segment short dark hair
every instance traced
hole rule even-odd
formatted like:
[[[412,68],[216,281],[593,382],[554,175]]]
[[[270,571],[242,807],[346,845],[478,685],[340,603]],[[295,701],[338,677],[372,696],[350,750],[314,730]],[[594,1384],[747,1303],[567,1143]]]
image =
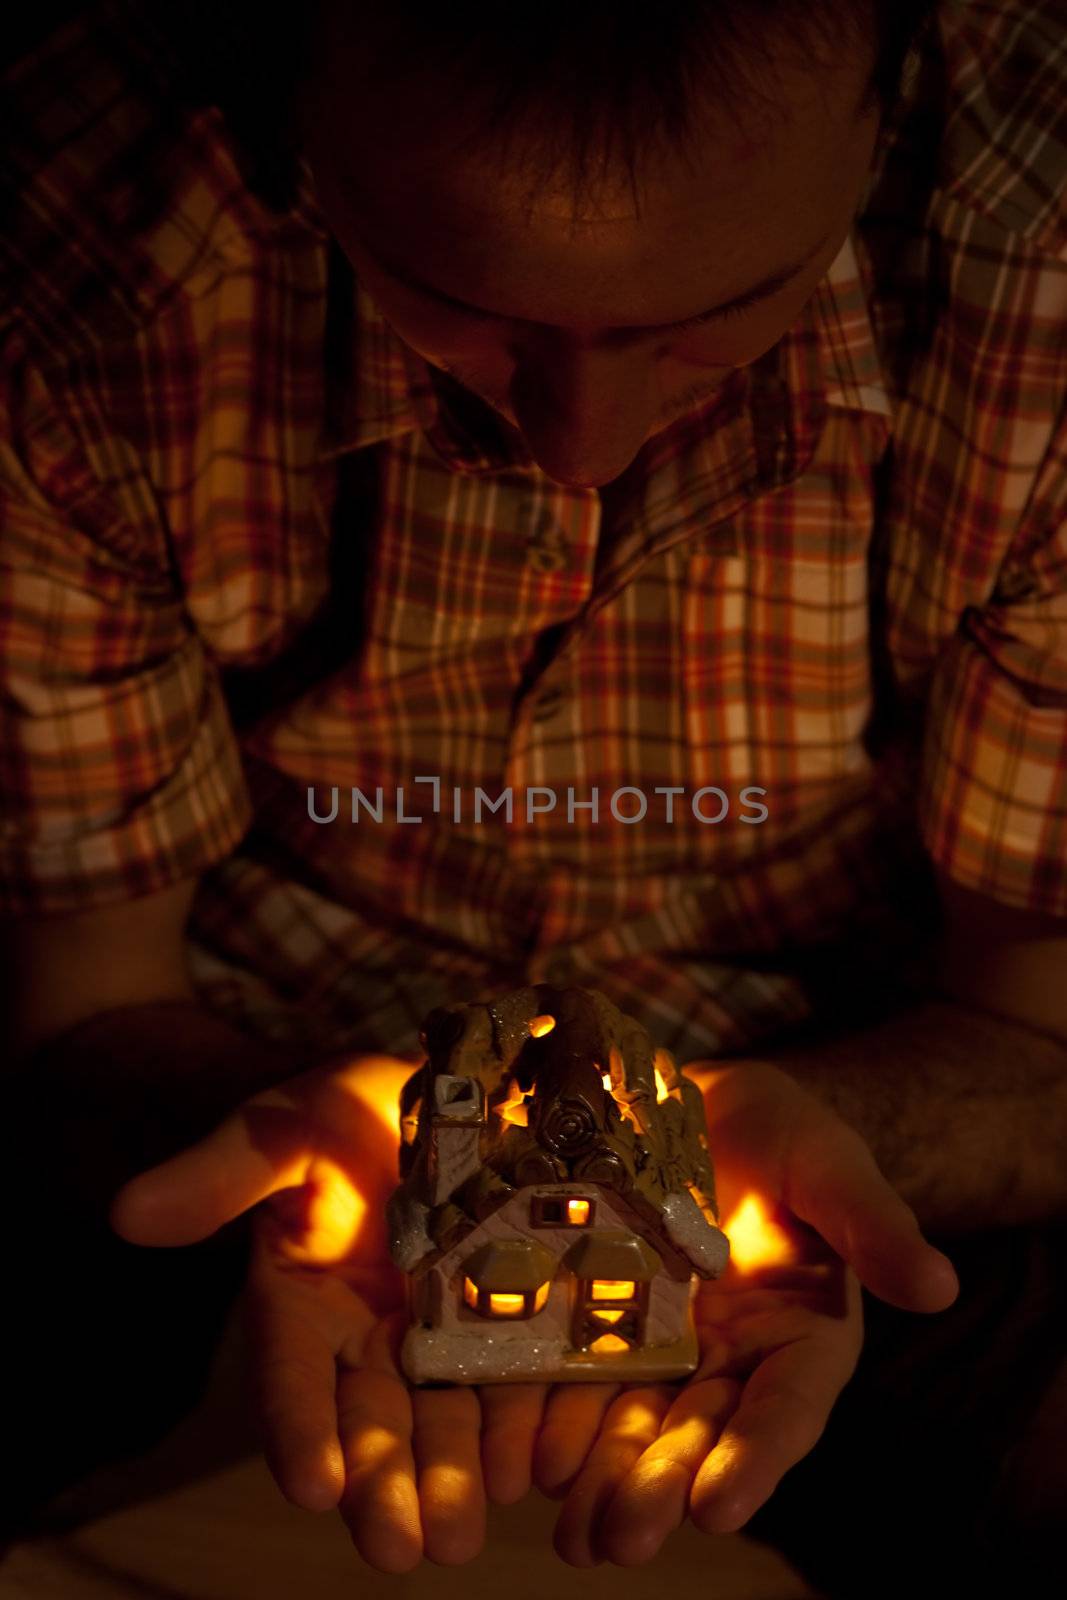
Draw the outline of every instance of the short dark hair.
[[[454,83],[472,117],[476,137],[505,149],[520,141],[526,161],[545,176],[563,170],[576,194],[611,166],[628,172],[634,190],[641,158],[654,143],[686,149],[695,86],[736,115],[760,99],[770,105],[757,64],[771,65],[771,46],[787,38],[801,59],[832,61],[844,41],[870,42],[875,62],[862,108],[889,111],[898,99],[906,59],[934,18],[939,0],[622,0],[450,0],[449,4],[388,0],[388,4],[349,7],[350,28],[366,46],[368,70],[398,78],[418,72]],[[226,120],[249,188],[273,211],[287,211],[296,197],[299,157],[290,117],[300,76],[308,70],[323,0],[296,7],[265,8],[246,0],[157,0],[148,10],[179,92],[189,104],[218,106]]]

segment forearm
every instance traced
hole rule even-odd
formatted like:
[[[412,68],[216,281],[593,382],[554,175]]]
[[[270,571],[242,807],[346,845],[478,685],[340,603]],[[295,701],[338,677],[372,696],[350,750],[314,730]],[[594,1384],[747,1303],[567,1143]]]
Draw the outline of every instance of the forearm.
[[[1067,1045],[1056,1039],[947,1000],[930,1000],[852,1035],[760,1053],[834,1110],[864,1137],[886,1177],[913,1209],[924,1229],[935,1233],[968,1232],[985,1226],[1016,1225],[1067,1214]]]

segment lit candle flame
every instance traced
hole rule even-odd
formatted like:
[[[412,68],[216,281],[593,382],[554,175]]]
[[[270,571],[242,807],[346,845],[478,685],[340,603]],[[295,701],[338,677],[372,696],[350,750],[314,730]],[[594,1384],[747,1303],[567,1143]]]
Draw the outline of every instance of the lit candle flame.
[[[743,1198],[730,1217],[721,1225],[730,1242],[730,1259],[733,1266],[742,1273],[750,1272],[760,1267],[784,1264],[795,1260],[795,1249],[786,1232],[772,1221],[762,1200],[758,1195],[751,1193]]]

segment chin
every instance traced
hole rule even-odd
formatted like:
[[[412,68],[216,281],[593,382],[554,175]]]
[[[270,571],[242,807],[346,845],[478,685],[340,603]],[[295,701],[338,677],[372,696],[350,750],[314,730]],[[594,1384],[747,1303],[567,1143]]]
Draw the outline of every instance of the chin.
[[[714,397],[736,368],[724,367],[716,375],[713,381],[694,387],[683,393],[657,415],[646,432],[641,447],[683,415]],[[488,406],[521,436],[522,430],[508,400],[488,394],[449,365],[438,361],[432,363]]]

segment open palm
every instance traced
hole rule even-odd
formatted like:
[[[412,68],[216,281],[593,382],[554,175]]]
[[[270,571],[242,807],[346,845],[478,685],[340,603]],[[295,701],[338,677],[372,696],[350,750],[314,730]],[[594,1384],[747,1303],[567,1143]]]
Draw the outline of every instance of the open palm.
[[[396,1136],[374,1107],[394,1106],[412,1065],[393,1057],[363,1057],[305,1073],[250,1100],[200,1143],[126,1185],[112,1205],[112,1225],[132,1243],[177,1246],[199,1240],[254,1206],[253,1245],[245,1294],[252,1381],[268,1464],[285,1496],[310,1511],[338,1507],[363,1558],[383,1572],[407,1572],[425,1555],[444,1565],[470,1560],[484,1544],[486,1492],[481,1463],[483,1419],[477,1392],[469,1389],[413,1391],[397,1369],[397,1351],[405,1319],[404,1279],[389,1259],[384,1224],[385,1200],[396,1184]],[[490,1487],[503,1498],[524,1493],[530,1476],[513,1491],[515,1465],[489,1446]]]
[[[545,1492],[565,1496],[554,1540],[562,1558],[579,1567],[607,1559],[626,1566],[648,1561],[687,1515],[705,1533],[736,1531],[765,1503],[786,1471],[815,1446],[837,1397],[855,1368],[862,1342],[861,1284],[892,1305],[919,1312],[944,1309],[959,1290],[951,1264],[923,1239],[912,1213],[885,1181],[860,1137],[778,1069],[754,1062],[727,1068],[700,1062],[685,1069],[703,1086],[723,1219],[743,1215],[746,1204],[761,1208],[779,1232],[778,1261],[744,1259],[739,1233],[732,1241],[734,1258],[722,1279],[701,1285],[695,1304],[702,1356],[697,1372],[682,1385],[631,1386],[612,1396],[575,1472],[557,1473],[542,1451],[535,1478]],[[566,1427],[568,1409],[582,1403],[558,1392],[548,1402],[556,1428]]]
[[[814,1444],[856,1360],[861,1342],[860,1282],[893,1304],[916,1310],[940,1310],[956,1292],[948,1262],[922,1240],[912,1215],[885,1182],[859,1138],[773,1067],[716,1070],[707,1106],[724,1216],[749,1192],[779,1212],[792,1240],[790,1263],[745,1273],[735,1262],[721,1281],[703,1285],[694,1304],[701,1338],[701,1367],[685,1385],[517,1384],[413,1390],[398,1369],[398,1352],[406,1318],[404,1280],[388,1256],[384,1205],[396,1182],[396,1134],[374,1107],[395,1105],[412,1065],[392,1057],[360,1057],[332,1069],[318,1068],[252,1098],[200,1143],[126,1185],[113,1203],[112,1224],[131,1243],[187,1245],[256,1207],[247,1297],[253,1375],[268,1462],[285,1495],[308,1510],[338,1507],[363,1558],[383,1572],[406,1573],[424,1557],[450,1565],[473,1559],[484,1543],[486,1500],[513,1503],[531,1486],[565,1497],[556,1532],[556,1550],[574,1566],[606,1558],[627,1564],[649,1559],[688,1512],[706,1532],[738,1528],[766,1500],[784,1472]]]
[[[862,1342],[862,1303],[856,1276],[817,1239],[788,1228],[795,1252],[792,1264],[757,1267],[742,1272],[732,1265],[721,1279],[702,1284],[694,1303],[700,1351],[700,1367],[685,1383],[627,1387],[611,1399],[580,1471],[570,1483],[555,1488],[566,1495],[555,1536],[557,1552],[572,1565],[587,1566],[605,1558],[627,1566],[650,1560],[689,1513],[706,1532],[737,1528],[769,1497],[783,1474],[815,1445],[837,1396],[854,1370]],[[561,1423],[570,1398],[562,1394],[554,1402]],[[552,1493],[551,1479],[542,1477],[542,1487]]]

